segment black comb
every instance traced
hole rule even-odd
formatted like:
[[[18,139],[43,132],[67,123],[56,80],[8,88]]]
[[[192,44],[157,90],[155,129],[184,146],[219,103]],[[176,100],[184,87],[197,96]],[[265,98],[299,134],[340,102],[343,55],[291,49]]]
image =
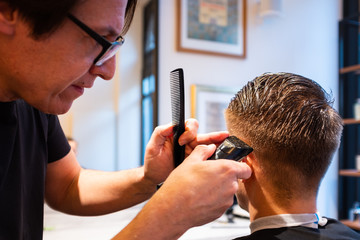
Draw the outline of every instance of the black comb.
[[[173,156],[174,158],[174,167],[176,167],[182,163],[185,157],[185,146],[180,146],[178,142],[179,138],[185,130],[184,111],[184,78],[183,69],[180,68],[175,70],[171,71],[170,76],[170,87],[171,97],[172,119],[172,123],[174,126],[174,138],[173,136],[174,152]]]

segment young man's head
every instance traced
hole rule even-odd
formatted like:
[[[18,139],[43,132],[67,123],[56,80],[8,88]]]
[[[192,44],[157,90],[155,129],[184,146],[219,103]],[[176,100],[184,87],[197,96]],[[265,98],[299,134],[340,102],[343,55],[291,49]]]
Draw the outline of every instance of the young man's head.
[[[67,0],[59,1],[33,0],[0,0],[0,101],[4,102],[23,99],[33,106],[47,113],[60,114],[68,111],[73,101],[83,94],[85,88],[91,88],[97,76],[106,80],[110,80],[113,76],[115,69],[115,50],[123,44],[122,37],[126,32],[132,20],[137,0],[83,0],[71,1]]]
[[[333,109],[328,95],[316,82],[301,76],[289,73],[280,73],[274,74],[270,73],[259,76],[242,88],[232,100],[227,109],[225,115],[227,125],[229,132],[249,144],[254,150],[247,159],[254,169],[253,176],[249,183],[254,180],[259,184],[258,188],[269,192],[273,199],[284,206],[290,205],[294,199],[308,198],[315,199],[320,182],[330,163],[333,155],[339,145],[342,131],[342,120],[338,113]],[[247,179],[244,183],[245,187],[241,194],[248,194]],[[248,208],[246,200],[242,207]],[[244,196],[238,196],[241,202]]]

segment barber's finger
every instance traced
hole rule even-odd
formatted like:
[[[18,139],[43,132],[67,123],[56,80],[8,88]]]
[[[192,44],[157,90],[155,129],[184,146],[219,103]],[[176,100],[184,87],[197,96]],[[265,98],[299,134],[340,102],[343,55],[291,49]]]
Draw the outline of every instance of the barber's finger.
[[[190,148],[194,148],[198,145],[203,144],[214,144],[218,145],[224,141],[229,135],[230,134],[226,131],[220,131],[218,132],[213,132],[205,134],[198,134],[195,140],[189,143]]]
[[[199,144],[209,144],[213,143],[215,144],[221,142],[227,137],[229,136],[229,133],[226,131],[219,131],[217,132],[213,132],[205,134],[200,134],[197,136],[197,140]]]
[[[252,174],[252,170],[246,163],[240,162],[236,162],[239,166],[239,171],[237,177],[239,179],[246,179],[250,178]]]
[[[199,125],[197,120],[195,119],[187,119],[185,123],[185,132],[180,136],[179,140],[179,144],[182,146],[189,143],[190,142],[195,140],[197,136],[197,133]]]
[[[242,162],[235,161],[227,159],[218,159],[217,162],[222,161],[223,161],[223,163],[229,166],[235,175],[237,179],[249,179],[252,174],[252,170],[246,163]]]
[[[170,124],[165,125],[159,126],[155,128],[153,134],[152,134],[148,144],[149,145],[156,147],[154,146],[161,146],[164,144],[168,137],[172,136],[173,132],[173,126]]]
[[[214,152],[216,148],[217,147],[213,144],[209,144],[211,145],[198,145],[185,160],[186,161],[204,161],[208,159]]]

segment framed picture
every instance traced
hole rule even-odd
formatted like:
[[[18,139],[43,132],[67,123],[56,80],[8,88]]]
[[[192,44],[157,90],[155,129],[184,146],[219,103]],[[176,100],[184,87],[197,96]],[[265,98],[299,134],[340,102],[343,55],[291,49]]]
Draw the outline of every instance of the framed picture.
[[[177,46],[178,51],[182,51],[227,56],[241,58],[245,57],[246,14],[246,0],[177,0],[178,7],[177,22],[178,27]]]
[[[224,117],[224,112],[231,100],[237,92],[236,90],[241,88],[218,87],[199,85],[191,85],[191,117],[196,118],[199,122],[199,133],[208,133],[210,132],[227,130]]]

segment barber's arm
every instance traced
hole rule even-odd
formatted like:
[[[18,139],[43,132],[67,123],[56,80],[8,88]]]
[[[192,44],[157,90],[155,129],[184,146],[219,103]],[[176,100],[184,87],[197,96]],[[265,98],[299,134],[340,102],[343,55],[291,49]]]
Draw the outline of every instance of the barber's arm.
[[[154,160],[146,161],[145,167],[143,167],[115,172],[106,172],[81,168],[74,153],[71,150],[64,158],[49,164],[47,168],[45,195],[46,201],[52,208],[69,214],[89,216],[109,213],[130,207],[150,198],[156,190],[157,184],[164,180],[172,170],[172,163],[168,164],[166,160],[171,154],[170,149],[161,150],[161,153],[150,157],[153,158],[159,157],[159,161]],[[164,138],[167,146],[172,133],[172,125],[158,127],[154,133],[157,137],[152,139]],[[196,135],[197,127],[193,130],[191,125],[185,133],[185,135],[189,131],[194,132],[190,136]],[[152,147],[148,147],[147,152],[154,152]],[[149,177],[145,177],[148,172]],[[151,173],[152,170],[156,173]]]
[[[86,169],[82,169],[76,159],[75,154],[71,151],[62,159],[49,164],[47,170],[45,195],[47,203],[53,208],[66,213],[77,215],[97,215],[109,213],[130,207],[150,198],[156,190],[156,185],[164,181],[173,169],[172,152],[172,125],[156,127],[147,147],[144,167],[116,172],[106,172]],[[196,145],[204,143],[216,143],[220,142],[227,137],[227,133],[215,133],[201,136],[197,136],[198,124],[196,120],[192,119],[186,122],[186,130],[183,135],[179,138],[180,143],[186,144],[186,151],[188,155]]]
[[[58,161],[48,164],[46,179],[45,198],[47,203],[56,210],[75,215],[91,216],[105,214],[127,208],[137,204],[151,197],[156,190],[156,186],[151,182],[144,178],[144,167],[116,172],[108,172],[86,169],[82,169],[77,161],[74,153],[71,150],[68,155]]]

